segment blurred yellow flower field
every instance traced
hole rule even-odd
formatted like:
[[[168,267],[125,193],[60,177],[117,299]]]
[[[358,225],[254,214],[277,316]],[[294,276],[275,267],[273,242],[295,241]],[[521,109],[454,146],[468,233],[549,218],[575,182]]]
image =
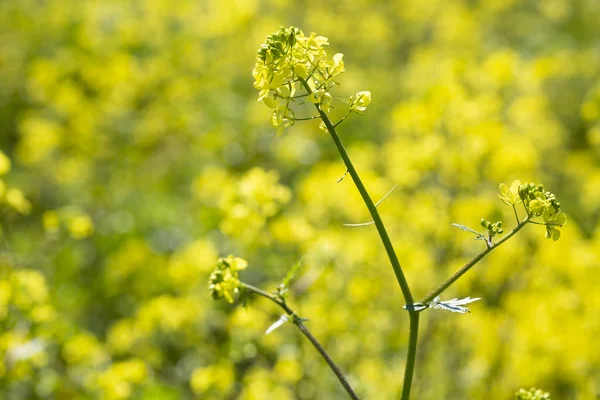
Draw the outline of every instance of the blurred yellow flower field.
[[[335,97],[315,87],[307,102],[323,105],[334,120],[346,118],[337,129],[370,195],[376,202],[397,186],[378,207],[414,296],[420,300],[487,246],[485,242],[450,225],[456,223],[498,238],[516,226],[512,205],[524,211],[516,182],[544,182],[544,189],[532,187],[525,203],[549,227],[529,226],[474,267],[444,293],[443,299],[481,298],[463,315],[431,309],[421,320],[412,395],[414,399],[512,399],[520,388],[540,387],[555,399],[594,400],[600,395],[600,220],[600,4],[597,0],[367,1],[286,2],[274,0],[147,0],[133,1],[13,0],[0,3],[0,399],[336,399],[348,396],[324,361],[292,323],[264,335],[283,313],[275,304],[255,296],[233,304],[241,281],[272,293],[300,260],[286,299],[335,360],[362,399],[400,398],[409,321],[403,296],[368,211],[320,120],[276,108],[275,84],[253,69],[260,44],[281,26],[297,26],[328,38],[327,53],[336,76]],[[292,72],[308,78],[309,68],[298,66]],[[222,257],[221,276],[210,275]]]

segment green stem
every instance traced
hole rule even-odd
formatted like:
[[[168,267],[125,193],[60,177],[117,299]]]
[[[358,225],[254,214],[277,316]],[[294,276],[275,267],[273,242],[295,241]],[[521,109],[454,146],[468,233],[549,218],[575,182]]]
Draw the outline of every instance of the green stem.
[[[484,250],[479,253],[472,259],[468,262],[453,275],[425,297],[421,302],[424,304],[428,303],[443,292],[457,280],[475,265],[488,254],[503,243],[509,239],[521,229],[529,222],[529,215],[523,220],[518,225],[505,235],[497,242],[490,245]]]
[[[517,211],[515,206],[513,203],[512,207],[516,218],[517,224],[520,224],[520,219],[519,219]]]
[[[312,120],[320,118],[320,116],[311,116],[313,117],[300,118],[296,118],[293,120],[297,121],[301,121]]]
[[[407,281],[403,273],[401,266],[383,223],[375,205],[367,191],[350,159],[338,135],[334,126],[326,113],[322,110],[318,104],[314,104],[320,115],[342,158],[347,169],[372,217],[391,263],[405,300],[407,304],[411,304],[413,301],[412,295]],[[299,78],[301,82],[310,95],[313,91],[305,80]]]
[[[333,125],[334,128],[341,124],[346,118],[350,115],[351,111],[348,111],[338,122]]]
[[[401,398],[401,400],[409,400],[412,381],[415,366],[419,323],[419,313],[412,311],[408,313],[410,317],[409,334],[409,338],[404,377]]]
[[[362,182],[347,153],[336,131],[335,127],[327,115],[317,103],[315,106],[320,115],[322,120],[331,136],[343,161],[372,217],[393,269],[398,283],[401,289],[406,304],[413,304],[413,298],[407,281],[402,270],[401,266],[388,234],[376,207]],[[409,337],[409,341],[402,393],[401,400],[409,400],[415,361],[418,331],[418,323],[419,319],[417,313],[413,311],[409,311],[410,318]],[[306,80],[299,78],[302,84],[310,96],[312,91]]]
[[[272,294],[266,292],[258,288],[248,284],[240,282],[241,287],[268,299],[280,306],[291,318],[291,320],[308,339],[321,355],[327,363],[338,379],[346,391],[353,400],[359,400],[359,398],[353,390],[339,367],[335,363],[324,348],[312,334],[308,328],[303,324],[303,320],[298,317],[297,313],[288,306],[284,300]]]

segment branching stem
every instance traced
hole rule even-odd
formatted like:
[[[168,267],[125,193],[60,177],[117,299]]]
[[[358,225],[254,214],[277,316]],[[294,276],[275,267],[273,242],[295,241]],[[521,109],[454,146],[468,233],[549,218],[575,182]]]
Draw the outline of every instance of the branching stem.
[[[331,358],[324,348],[304,324],[302,319],[298,316],[296,312],[291,309],[283,299],[246,283],[240,282],[240,286],[247,290],[266,298],[272,301],[284,310],[291,318],[291,320],[308,339],[327,363],[338,379],[346,391],[353,400],[359,400],[359,397],[355,393],[340,369]]]
[[[344,163],[351,177],[371,215],[373,221],[376,227],[389,259],[401,290],[406,304],[413,304],[413,298],[407,281],[395,251],[385,227],[374,203],[359,176],[337,133],[334,125],[331,121],[328,116],[321,108],[318,103],[314,105],[320,115],[322,120],[331,136]],[[416,355],[419,317],[415,311],[409,311],[410,319],[409,342],[403,384],[401,400],[409,400]],[[301,82],[309,95],[312,91],[306,80],[299,78]]]
[[[426,296],[421,302],[424,304],[428,303],[443,292],[488,254],[503,243],[509,239],[521,229],[529,222],[529,216],[528,216],[514,228],[495,243],[490,244],[462,267],[453,275]]]

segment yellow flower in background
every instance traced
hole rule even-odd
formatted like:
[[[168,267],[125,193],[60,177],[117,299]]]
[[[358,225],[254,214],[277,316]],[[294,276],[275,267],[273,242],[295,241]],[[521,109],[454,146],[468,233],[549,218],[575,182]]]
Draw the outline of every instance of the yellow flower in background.
[[[88,215],[83,214],[77,215],[67,219],[67,228],[72,238],[76,240],[80,240],[92,236],[94,232],[94,225],[92,219]]]
[[[4,180],[0,179],[0,204],[5,203],[20,214],[25,215],[30,213],[32,206],[21,190],[13,187],[8,187]],[[0,149],[0,176],[1,176],[7,173],[11,170],[11,161]]]
[[[1,176],[7,173],[11,168],[11,162],[9,158],[1,151],[0,152],[0,176]]]
[[[235,381],[235,372],[231,364],[223,362],[223,363],[198,368],[194,370],[190,378],[190,385],[193,392],[199,395],[207,394],[212,391],[218,393],[222,396],[228,392],[232,387]]]
[[[82,332],[72,337],[64,343],[61,353],[67,364],[88,365],[96,366],[108,361],[108,356],[105,351],[101,342],[92,334],[88,332]]]
[[[146,364],[143,360],[136,358],[113,363],[97,377],[97,384],[104,395],[104,398],[112,400],[126,399],[131,398],[136,385],[142,383],[147,376],[147,369]]]
[[[11,188],[6,191],[5,196],[5,202],[21,214],[26,215],[30,213],[32,205],[25,197],[21,190],[15,188]]]
[[[50,233],[54,233],[58,231],[60,227],[60,219],[59,214],[55,211],[51,210],[43,213],[42,216],[42,223],[44,228],[46,232]]]
[[[48,210],[42,214],[42,224],[45,231],[49,234],[54,234],[58,232],[63,224],[70,237],[76,240],[81,240],[89,237],[93,235],[95,231],[95,226],[91,217],[82,210],[77,207],[70,206],[55,210]]]
[[[49,292],[46,280],[44,276],[40,271],[29,269],[17,269],[13,271],[11,276],[13,285],[13,290],[12,301],[20,310],[28,310],[37,305],[47,303]]]

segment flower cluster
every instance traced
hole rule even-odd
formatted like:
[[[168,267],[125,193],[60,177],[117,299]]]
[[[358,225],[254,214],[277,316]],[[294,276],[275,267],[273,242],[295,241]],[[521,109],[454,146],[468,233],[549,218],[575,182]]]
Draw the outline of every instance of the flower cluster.
[[[268,36],[265,42],[259,48],[253,73],[255,81],[254,86],[259,92],[258,101],[262,101],[267,107],[273,109],[272,124],[277,130],[278,135],[282,134],[285,129],[295,123],[296,119],[295,113],[291,107],[306,96],[309,102],[316,105],[325,112],[329,112],[332,106],[332,96],[329,91],[336,83],[333,79],[345,71],[343,54],[337,53],[329,60],[324,47],[329,44],[327,38],[312,33],[307,38],[300,29],[295,27],[286,28],[282,27],[278,31]],[[349,99],[350,111],[362,114],[371,101],[371,93],[363,90]],[[295,95],[298,88],[306,90],[305,94]]]
[[[566,224],[566,217],[565,213],[561,211],[561,206],[554,194],[544,189],[543,185],[534,183],[533,182],[524,184],[517,180],[509,187],[503,183],[499,185],[500,194],[498,195],[503,202],[508,205],[513,207],[522,202],[529,217],[542,217],[543,223],[538,223],[546,226],[546,238],[556,240],[560,239],[560,232],[559,228]]]
[[[518,192],[520,197],[529,213],[533,217],[541,216],[546,227],[546,238],[551,238],[555,241],[560,238],[560,232],[559,228],[566,224],[566,217],[565,213],[561,211],[561,206],[554,194],[544,189],[543,185],[537,185],[534,183],[519,185]]]
[[[240,282],[238,278],[238,271],[243,270],[246,268],[248,264],[246,260],[231,255],[224,258],[220,258],[215,269],[211,274],[209,280],[209,289],[213,298],[217,300],[224,297],[229,303],[233,303],[237,295],[239,294]]]

